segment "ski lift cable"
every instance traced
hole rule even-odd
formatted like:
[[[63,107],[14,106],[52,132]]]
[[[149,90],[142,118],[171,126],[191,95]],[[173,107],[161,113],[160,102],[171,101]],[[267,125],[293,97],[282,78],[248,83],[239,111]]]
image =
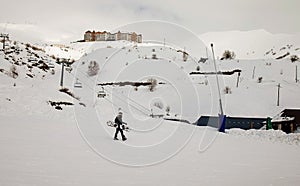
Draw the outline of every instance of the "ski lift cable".
[[[139,103],[130,98],[129,97],[122,94],[121,94],[122,96],[136,104],[142,108],[146,110],[146,112],[152,113],[150,112],[152,111]],[[124,98],[121,98],[119,94],[118,97],[116,93],[114,93],[115,96],[119,99],[125,102],[123,99]],[[77,70],[84,75],[88,78],[88,77],[85,73],[81,72],[83,71]],[[135,107],[137,110],[138,108],[132,104],[128,103],[129,104],[133,107]],[[113,94],[113,90],[112,92],[111,90],[111,94]],[[141,111],[142,112],[146,114],[145,112]]]
[[[148,116],[148,114],[140,110],[140,109],[129,103],[128,104],[137,110]],[[85,83],[82,83],[86,85],[85,86],[94,92],[94,89],[90,87],[90,86]],[[108,99],[106,97],[105,99],[114,105],[118,107],[120,107]],[[126,103],[128,102],[125,101],[121,98],[119,98],[120,100]],[[74,77],[75,77],[72,73],[70,74]]]
[[[119,105],[118,105],[110,100],[111,99],[107,98],[104,97],[105,100],[109,102],[113,105],[119,108]],[[122,112],[129,114],[129,111],[127,111],[123,109],[122,108]]]
[[[151,112],[151,110],[143,105],[135,101],[131,98],[122,94],[117,96],[116,95],[116,93],[114,93],[114,95],[120,99],[123,99],[119,97],[122,96],[134,103],[142,108],[146,110],[146,112],[152,113]],[[83,73],[82,71],[77,69],[77,71],[84,75],[87,79],[88,78],[87,74]],[[112,89],[111,92],[112,93],[113,93]]]
[[[137,110],[146,115],[149,116],[149,114],[145,113],[145,112],[138,108],[134,105],[127,102],[121,98],[115,95],[119,100],[123,101],[123,102],[128,104]],[[83,82],[84,85],[85,83],[85,86],[94,92],[95,90],[86,83]],[[105,97],[106,100],[118,107],[120,107],[114,103],[110,100],[106,98]],[[70,73],[74,78],[75,78],[74,74]]]
[[[127,99],[131,101],[136,104],[142,108],[146,110],[146,111],[151,113],[151,110],[143,105],[135,101],[131,98],[125,95],[121,94],[119,95],[127,98],[125,99]]]
[[[128,104],[137,110],[141,112],[146,115],[149,115],[150,113],[149,111],[149,114],[145,112],[136,106],[131,103],[127,102],[117,94],[115,94],[113,95],[121,101],[127,104]],[[111,94],[114,94],[112,92],[111,90]],[[104,87],[103,89],[105,90]]]
[[[129,97],[122,94],[120,94],[124,97],[127,97],[125,98],[131,101],[144,109],[148,112],[151,113],[151,110],[143,105],[135,101]],[[88,78],[88,75],[84,73],[80,70],[77,69],[77,71],[78,71],[86,77]]]
[[[151,113],[150,114],[152,113],[151,109],[148,108],[141,104],[137,102],[131,98],[125,95],[121,94],[118,95],[121,96],[125,97],[125,99],[129,100],[142,108],[147,112]],[[88,79],[89,77],[87,74],[78,69],[76,70],[81,73],[83,75]],[[195,83],[193,84],[197,84],[199,83]],[[123,99],[121,98],[119,97],[119,99]],[[116,93],[113,94],[116,95]],[[113,92],[112,90],[111,93]]]
[[[120,107],[118,105],[113,102],[109,99],[104,97],[105,100],[109,102],[113,105],[117,107]],[[128,114],[128,112],[124,110],[122,110],[123,112]]]
[[[117,98],[125,103],[126,103],[135,108],[146,115],[147,115],[149,114],[147,113],[143,111],[139,108],[136,107],[138,106],[134,106],[134,105],[127,102],[122,99],[119,95],[115,94],[114,93],[115,97]],[[150,114],[151,114],[150,110],[148,111],[149,113]],[[113,94],[112,92],[111,90],[111,94]]]
[[[139,103],[131,98],[125,95],[121,94],[123,96],[127,98],[125,99],[127,99],[138,105],[144,109],[148,112],[152,111],[151,110],[143,105]],[[112,89],[112,88],[111,87],[111,89]]]

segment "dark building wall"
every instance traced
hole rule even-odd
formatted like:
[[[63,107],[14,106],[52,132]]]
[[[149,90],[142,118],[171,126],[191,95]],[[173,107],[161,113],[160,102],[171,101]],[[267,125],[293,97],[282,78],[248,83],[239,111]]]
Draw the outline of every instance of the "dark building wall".
[[[226,120],[225,127],[226,129],[235,128],[245,129],[245,130],[253,128],[254,129],[259,129],[264,125],[263,122],[266,121],[266,118],[250,118],[232,117],[227,117]],[[201,116],[197,122],[197,125],[200,126],[208,126],[212,127],[219,128],[218,124],[219,122],[219,118],[214,116]]]
[[[285,109],[284,111],[283,109],[281,116],[284,117],[294,117],[295,119],[294,121],[296,125],[300,126],[300,109]]]

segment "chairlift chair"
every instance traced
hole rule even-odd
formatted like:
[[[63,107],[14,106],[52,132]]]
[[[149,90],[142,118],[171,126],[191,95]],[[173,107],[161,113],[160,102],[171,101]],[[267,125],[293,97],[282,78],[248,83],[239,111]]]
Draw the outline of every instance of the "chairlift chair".
[[[72,67],[66,67],[65,70],[69,72],[70,74],[72,70]]]
[[[97,97],[99,98],[103,98],[107,95],[106,94],[103,87],[102,86],[102,90],[98,91]]]
[[[36,58],[32,57],[31,56],[28,60],[28,62],[37,62],[38,60]]]
[[[54,68],[55,67],[53,63],[48,63],[49,68]]]
[[[82,83],[77,80],[79,79],[77,79],[74,85],[74,88],[82,88]]]

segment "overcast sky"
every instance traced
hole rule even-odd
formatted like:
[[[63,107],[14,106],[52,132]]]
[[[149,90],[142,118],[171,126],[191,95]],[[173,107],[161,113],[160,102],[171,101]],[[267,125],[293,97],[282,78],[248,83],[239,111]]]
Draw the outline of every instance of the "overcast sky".
[[[103,30],[110,30],[125,24],[137,21],[146,20],[158,20],[169,21],[181,25],[198,34],[215,31],[240,30],[244,31],[258,29],[264,29],[272,33],[290,33],[292,34],[300,32],[300,10],[300,0],[294,0],[209,0],[205,1],[201,0],[185,0],[181,1],[167,0],[74,0],[70,1],[54,0],[11,0],[7,1],[1,0],[1,11],[0,22],[21,23],[30,23],[50,27],[53,29],[69,31],[72,30],[77,33],[90,29]]]

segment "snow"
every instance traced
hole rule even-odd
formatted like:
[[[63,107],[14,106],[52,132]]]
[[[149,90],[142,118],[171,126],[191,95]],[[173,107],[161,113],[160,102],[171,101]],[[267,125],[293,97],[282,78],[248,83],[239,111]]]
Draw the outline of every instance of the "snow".
[[[187,62],[182,62],[182,54],[177,52],[179,48],[157,44],[137,44],[122,42],[73,43],[65,47],[42,45],[46,51],[35,51],[48,62],[55,63],[47,54],[74,59],[78,59],[72,66],[73,70],[69,72],[65,71],[64,86],[70,90],[79,100],[59,91],[61,65],[54,65],[55,74],[34,67],[31,72],[27,66],[28,53],[23,44],[17,43],[23,51],[19,55],[12,53],[15,58],[22,58],[26,65],[16,65],[19,76],[15,79],[0,71],[0,151],[0,185],[180,185],[297,185],[300,180],[299,162],[300,148],[299,143],[300,137],[298,133],[290,134],[272,130],[251,130],[245,131],[237,129],[228,130],[224,133],[218,133],[216,129],[208,127],[199,127],[181,122],[169,121],[159,118],[150,118],[150,114],[163,114],[168,118],[183,119],[193,123],[202,115],[218,115],[218,104],[215,75],[193,76],[188,74],[200,66],[200,72],[210,72],[214,69],[211,59],[205,65],[190,57]],[[237,74],[229,76],[220,76],[222,90],[227,86],[231,88],[232,94],[221,93],[224,105],[225,114],[232,116],[273,117],[285,108],[298,108],[300,104],[300,84],[295,82],[294,70],[297,63],[292,63],[288,60],[254,59],[256,60],[239,60],[217,61],[218,68],[222,71],[242,69],[239,87],[235,87]],[[101,99],[97,97],[97,92],[102,89],[97,83],[133,81],[146,81],[150,78],[154,78],[163,83],[156,86],[152,93],[148,87],[140,87],[136,90],[131,86],[104,86],[107,97]],[[124,120],[133,129],[126,134],[128,140],[124,142],[111,140],[115,129],[107,126],[106,122],[113,119],[120,108],[124,115]],[[86,74],[90,61],[96,61],[100,67],[99,75],[91,77]],[[61,101],[73,103],[73,106],[62,106],[63,111],[57,110],[49,104],[49,101]],[[6,60],[1,51],[0,58],[0,68],[8,71],[12,65],[11,60]],[[278,82],[282,85],[281,92],[280,106],[276,107],[277,87]],[[77,80],[82,83],[83,88],[72,87]],[[153,48],[158,59],[152,59]],[[166,116],[168,105],[170,109],[170,116]],[[253,80],[252,75],[254,65],[256,69]],[[27,73],[34,74],[33,78],[27,77]],[[262,82],[257,82],[258,77],[263,77]],[[155,107],[156,103],[161,103],[161,108]]]
[[[275,117],[277,118],[273,118],[272,121],[273,122],[277,122],[288,121],[292,121],[296,118],[294,117]]]
[[[96,154],[83,142],[73,121],[68,119],[63,121],[54,119],[48,120],[36,117],[24,118],[21,123],[19,118],[12,118],[2,117],[6,122],[1,124],[1,166],[0,171],[2,175],[0,179],[1,185],[116,185],[120,184],[127,185],[206,185],[289,185],[297,185],[300,179],[299,174],[299,146],[289,145],[259,140],[253,140],[248,137],[241,137],[224,134],[219,134],[211,146],[204,152],[197,152],[199,143],[205,132],[215,136],[213,129],[199,128],[184,148],[179,153],[168,160],[154,166],[135,168],[123,166],[109,162]],[[123,144],[123,142],[116,142],[108,138],[101,138],[109,144],[109,148],[113,148]],[[136,141],[129,133],[129,140]],[[132,159],[137,159],[140,157],[135,155]],[[126,152],[119,154],[119,156],[124,156]],[[150,156],[148,153],[142,156]]]
[[[213,32],[205,33],[198,36],[208,47],[212,43],[214,43],[217,57],[221,58],[224,51],[227,50],[234,51],[238,59],[274,59],[282,54],[288,52],[292,55],[294,54],[299,56],[300,54],[298,49],[300,46],[299,34],[274,34],[262,29],[258,29],[260,30],[242,31]],[[283,47],[287,47],[287,45],[292,45],[292,48],[283,50],[279,50]],[[272,49],[277,55],[265,54]]]
[[[300,137],[299,133],[295,133],[287,134],[284,132],[280,130],[266,130],[268,131],[262,130],[253,130],[253,129],[245,131],[246,130],[236,129],[231,129],[227,131],[228,134],[236,136],[250,137],[252,139],[264,141],[269,141],[275,143],[277,142],[282,143],[293,145],[299,145],[300,143]]]

